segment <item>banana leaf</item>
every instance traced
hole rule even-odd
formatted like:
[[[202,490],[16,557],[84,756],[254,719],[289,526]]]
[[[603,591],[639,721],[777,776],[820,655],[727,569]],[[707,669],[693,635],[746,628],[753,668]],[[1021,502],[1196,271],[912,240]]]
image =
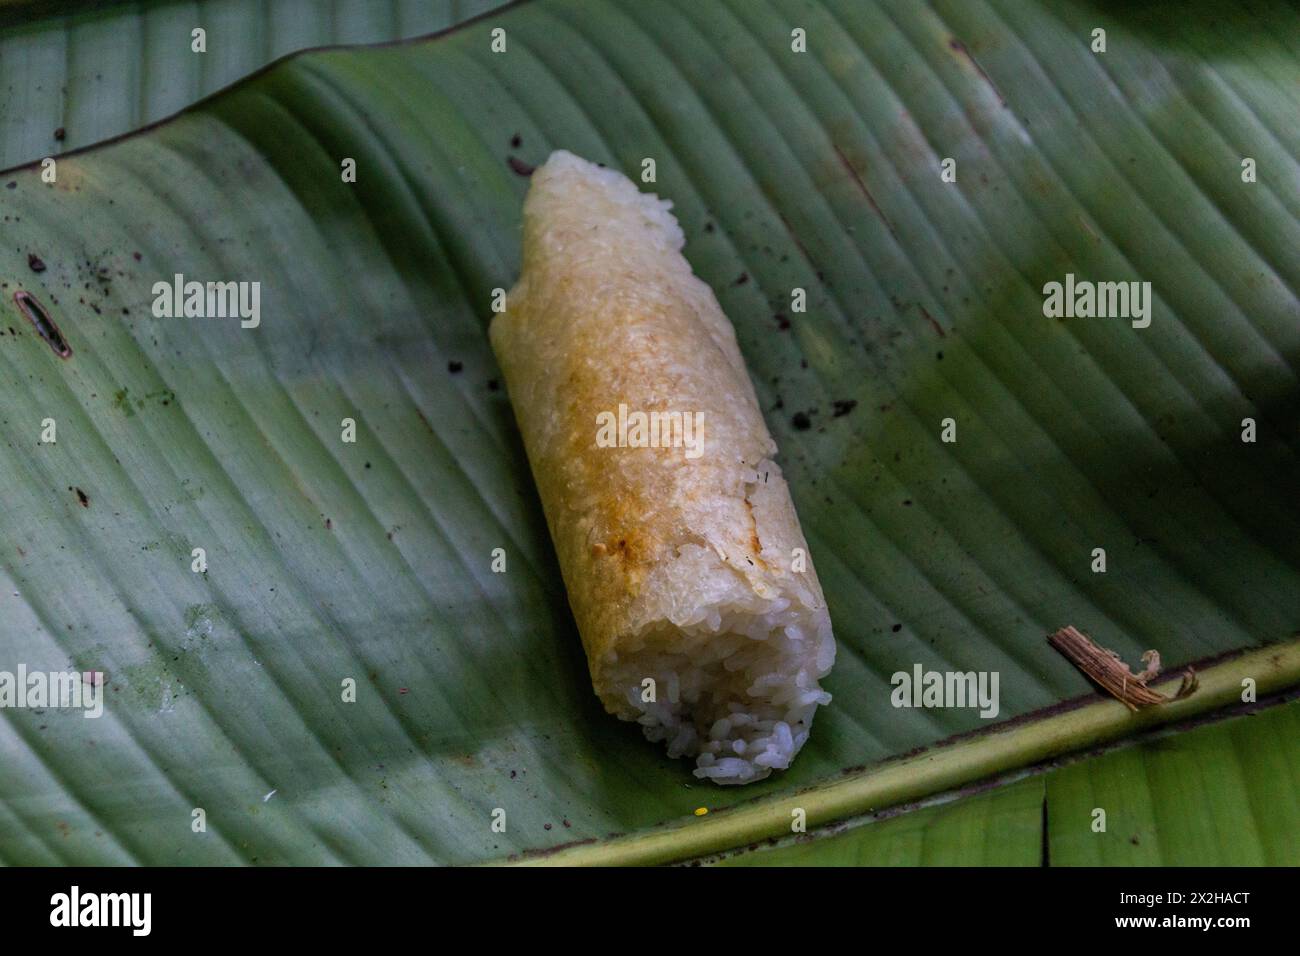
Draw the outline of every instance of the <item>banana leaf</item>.
[[[1077,2],[583,3],[534,0],[436,37],[384,48],[314,51],[295,56],[140,134],[58,160],[53,184],[38,163],[0,175],[0,439],[0,667],[104,672],[105,716],[0,708],[0,863],[462,863],[498,860],[592,840],[606,861],[645,859],[637,834],[654,833],[659,861],[726,849],[688,835],[716,831],[737,847],[771,835],[764,811],[806,788],[835,787],[817,826],[872,811],[879,763],[990,726],[974,710],[893,707],[891,675],[912,669],[998,672],[1006,734],[977,734],[933,792],[1092,744],[1100,724],[1078,721],[1051,737],[1050,710],[1092,688],[1043,638],[1072,623],[1132,663],[1155,647],[1170,670],[1200,661],[1207,692],[1145,717],[1099,703],[1109,738],[1231,700],[1245,676],[1276,693],[1300,680],[1300,519],[1297,515],[1297,226],[1295,9],[1260,3],[1223,18]],[[635,175],[648,157],[687,234],[686,255],[730,315],[777,441],[835,622],[840,659],[826,686],[835,697],[791,771],[737,791],[704,785],[597,705],[509,406],[483,332],[493,294],[518,276],[520,210],[529,168],[561,146]],[[1067,277],[1152,283],[1151,322],[1044,316],[1044,285]],[[154,317],[155,286],[175,278],[260,283],[260,321]],[[1208,826],[1232,804],[1190,809]],[[13,299],[21,291],[38,304],[36,322]],[[790,310],[792,290],[807,290],[807,312]],[[1106,29],[1106,53],[1089,48],[1093,29]],[[1189,824],[1179,856],[1197,858]]]
[[[1294,865],[1300,854],[1300,766],[1293,758],[1296,735],[1300,732],[1300,703],[1292,702],[1205,726],[1168,730],[1138,744],[1057,766],[986,792],[950,794],[921,806],[906,806],[828,828],[825,832],[789,837],[773,846],[708,861],[730,866],[851,866],[874,865],[1023,866],[1229,866]]]
[[[434,33],[498,8],[505,0],[206,0],[195,3],[167,0],[107,3],[85,0],[0,0],[0,169],[18,165],[119,136],[170,115],[287,54],[306,48],[351,43],[376,43]]]

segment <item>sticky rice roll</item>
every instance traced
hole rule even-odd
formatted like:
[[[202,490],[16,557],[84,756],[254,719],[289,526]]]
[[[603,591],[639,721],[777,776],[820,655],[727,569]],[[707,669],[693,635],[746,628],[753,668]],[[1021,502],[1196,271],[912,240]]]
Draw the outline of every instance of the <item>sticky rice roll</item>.
[[[649,740],[665,742],[669,756],[694,758],[696,776],[727,784],[748,783],[788,766],[809,736],[816,708],[831,699],[818,683],[833,667],[835,645],[823,593],[730,323],[709,287],[695,276],[682,254],[683,234],[666,201],[642,193],[623,175],[559,150],[534,172],[524,209],[523,272],[490,330],[552,537],[597,694],[609,712],[641,725]]]

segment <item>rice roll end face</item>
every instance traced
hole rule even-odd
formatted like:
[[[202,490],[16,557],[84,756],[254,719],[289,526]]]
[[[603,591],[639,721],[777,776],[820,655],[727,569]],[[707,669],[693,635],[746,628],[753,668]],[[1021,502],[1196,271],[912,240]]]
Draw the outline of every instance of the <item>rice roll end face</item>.
[[[539,491],[597,694],[611,714],[641,724],[648,739],[665,742],[670,756],[695,756],[696,776],[727,784],[745,784],[787,767],[807,739],[816,709],[831,698],[818,684],[834,664],[835,646],[825,602],[795,510],[729,320],[680,252],[685,240],[667,201],[642,193],[623,175],[559,150],[534,172],[524,208],[523,274],[489,329]]]

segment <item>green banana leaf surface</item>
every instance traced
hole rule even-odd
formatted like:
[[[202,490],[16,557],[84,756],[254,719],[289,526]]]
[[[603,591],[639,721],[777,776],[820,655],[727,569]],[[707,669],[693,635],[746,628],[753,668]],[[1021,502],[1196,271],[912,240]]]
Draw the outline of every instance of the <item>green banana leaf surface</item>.
[[[1043,866],[1228,866],[1293,865],[1300,852],[1300,763],[1294,759],[1300,707],[1295,701],[1221,722],[1163,735],[981,792],[916,808],[906,807],[821,833],[791,837],[773,846],[722,857],[721,865],[847,866],[874,865]]]
[[[503,5],[504,0],[142,0],[104,3],[91,0],[0,0],[0,168],[7,168],[115,137],[167,116],[287,54],[309,47],[400,40],[442,30]]]
[[[894,707],[892,674],[913,669],[999,673],[1001,722],[1089,693],[1092,686],[1043,637],[1071,623],[1134,665],[1149,647],[1171,668],[1289,639],[1300,628],[1298,173],[1296,9],[1262,2],[1222,16],[1087,2],[527,2],[428,40],[298,54],[149,130],[82,153],[0,174],[0,669],[103,671],[105,714],[0,709],[0,863],[473,863],[609,836],[803,787],[991,724],[974,710]],[[687,236],[685,254],[732,319],[786,471],[834,621],[840,655],[810,741],[790,770],[740,790],[707,786],[595,701],[519,435],[484,332],[494,292],[515,282],[527,171],[561,147],[639,177],[647,157]],[[1043,786],[1081,814],[1088,787],[1115,790],[1151,758],[1139,750],[1069,767],[952,809],[952,849],[926,860],[965,862],[960,835],[980,813],[998,813],[1025,838],[996,863],[1039,859]],[[260,320],[156,317],[154,285],[185,280],[260,282]],[[1151,319],[1045,316],[1044,285],[1067,278],[1151,284]],[[1257,754],[1264,794],[1295,775],[1296,735],[1251,736],[1262,718],[1242,718],[1186,747]],[[1258,798],[1234,791],[1158,844],[1159,859],[1195,862],[1202,828]],[[1121,862],[1139,855],[1052,830],[1051,851],[1081,862]],[[1294,839],[1259,857],[1299,863]],[[120,114],[118,128],[153,117],[148,110]]]

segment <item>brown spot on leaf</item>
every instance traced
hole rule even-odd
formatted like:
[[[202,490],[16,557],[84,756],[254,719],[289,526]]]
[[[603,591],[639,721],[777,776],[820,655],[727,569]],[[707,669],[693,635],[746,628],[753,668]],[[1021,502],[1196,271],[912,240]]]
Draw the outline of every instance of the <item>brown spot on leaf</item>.
[[[513,172],[522,177],[530,177],[534,172],[536,167],[527,163],[515,156],[508,157],[507,162]]]
[[[29,293],[20,290],[14,294],[14,300],[20,310],[31,322],[40,336],[60,358],[69,358],[73,352],[57,325],[42,305]]]
[[[929,323],[934,330],[941,338],[946,336],[944,329],[940,324],[928,311],[925,307],[918,304],[918,307],[923,316]]]
[[[886,226],[891,235],[897,238],[897,234],[892,224],[874,198],[867,186],[842,150],[838,145],[833,145],[834,150],[841,163],[848,172],[860,191],[866,199],[873,210]]]
[[[982,79],[987,84],[997,97],[1002,106],[1006,107],[1006,101],[997,86],[972,54],[967,46],[960,40],[954,37],[949,40],[949,47],[966,58]]]

